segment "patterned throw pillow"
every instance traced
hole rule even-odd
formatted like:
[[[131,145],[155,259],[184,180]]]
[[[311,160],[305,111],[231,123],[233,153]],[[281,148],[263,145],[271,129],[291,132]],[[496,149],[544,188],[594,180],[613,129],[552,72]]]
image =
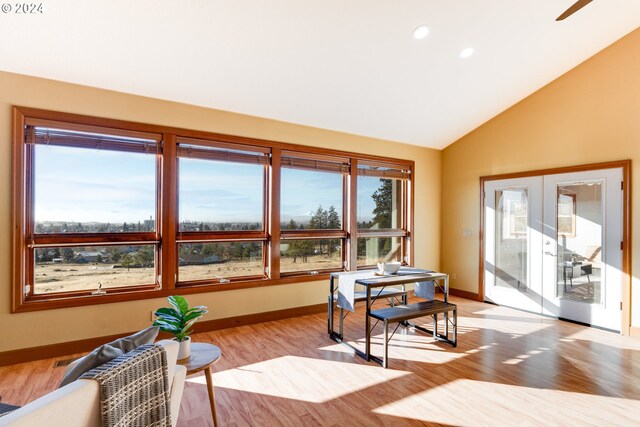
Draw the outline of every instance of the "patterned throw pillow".
[[[152,326],[129,336],[121,338],[97,348],[87,355],[73,362],[66,368],[64,376],[60,385],[62,387],[76,380],[84,373],[112,360],[142,345],[153,343],[159,332],[159,327]]]

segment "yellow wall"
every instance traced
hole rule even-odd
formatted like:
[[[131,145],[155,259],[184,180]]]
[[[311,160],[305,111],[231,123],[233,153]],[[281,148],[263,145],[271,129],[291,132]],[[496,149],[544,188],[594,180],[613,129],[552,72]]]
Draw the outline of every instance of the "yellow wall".
[[[416,265],[438,269],[440,248],[439,235],[440,222],[438,204],[440,198],[441,152],[435,150],[226,112],[19,75],[0,72],[0,236],[0,300],[0,352],[132,331],[150,325],[150,311],[166,303],[163,299],[158,299],[16,314],[10,314],[11,216],[11,107],[14,105],[222,133],[413,160],[416,162],[415,184],[416,188],[416,216],[415,245]],[[277,310],[326,302],[328,282],[310,282],[306,283],[193,295],[188,298],[192,304],[207,305],[210,310],[206,320]]]
[[[443,271],[457,274],[452,287],[474,292],[478,292],[478,272],[480,213],[479,176],[627,159],[632,159],[632,170],[640,159],[640,28],[599,53],[566,74],[473,131],[442,151],[442,215],[441,254]],[[634,171],[632,179],[632,212],[638,212],[637,202],[640,198],[640,174]],[[632,271],[640,272],[640,252],[636,251],[632,259]],[[632,246],[640,249],[640,230],[636,226],[632,236]],[[634,324],[640,324],[640,304],[635,304],[634,309]],[[640,282],[634,277],[632,287],[638,288],[635,300],[640,302]],[[462,236],[465,229],[473,231],[470,237]],[[632,213],[632,220],[639,216]]]

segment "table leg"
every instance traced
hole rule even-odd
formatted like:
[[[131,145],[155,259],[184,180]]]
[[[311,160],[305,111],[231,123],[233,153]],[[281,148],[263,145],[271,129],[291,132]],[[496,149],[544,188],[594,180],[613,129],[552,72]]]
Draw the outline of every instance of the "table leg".
[[[365,325],[365,358],[368,362],[370,359],[370,351],[371,337],[370,322],[371,288],[368,286],[366,286],[366,302]]]
[[[332,305],[333,303],[331,294],[328,299],[328,333],[330,337],[331,335],[332,330],[333,332],[333,314]]]
[[[333,331],[333,309],[334,287],[334,280],[332,276],[330,279],[330,291],[328,299],[328,332],[330,336]]]
[[[384,318],[384,346],[383,365],[382,363],[383,368],[387,368],[388,366],[388,320]]]
[[[457,306],[455,307],[453,311],[453,318],[454,322],[453,329],[453,343],[454,347],[457,346],[457,326],[458,322],[457,317]]]
[[[214,427],[218,427],[217,415],[215,403],[213,383],[212,380],[212,372],[210,367],[206,367],[204,373],[206,379],[208,395],[210,405],[213,419],[213,423]]]
[[[447,340],[448,338],[448,325],[449,319],[448,312],[445,312],[443,318],[444,316],[444,334],[446,338]],[[445,278],[445,287],[446,291],[445,298],[445,302],[448,302],[448,289],[449,291],[448,274]]]

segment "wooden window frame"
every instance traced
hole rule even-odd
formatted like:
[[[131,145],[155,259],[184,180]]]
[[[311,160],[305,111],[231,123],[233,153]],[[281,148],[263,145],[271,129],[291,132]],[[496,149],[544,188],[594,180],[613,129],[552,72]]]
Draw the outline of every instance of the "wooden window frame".
[[[214,161],[259,165],[263,166],[263,186],[261,190],[263,195],[262,230],[180,231],[179,216],[179,194],[176,199],[175,221],[176,225],[176,263],[178,263],[178,249],[181,244],[214,243],[232,243],[261,242],[263,275],[223,277],[197,280],[180,280],[179,265],[176,265],[176,288],[181,288],[197,286],[206,286],[217,283],[222,284],[237,282],[262,281],[269,278],[267,266],[268,261],[267,250],[269,237],[268,233],[269,197],[269,173],[270,149],[263,147],[254,147],[249,145],[235,144],[206,139],[199,139],[184,137],[176,137],[176,151],[177,159],[175,178],[177,185],[177,192],[179,192],[179,158],[195,158]],[[181,156],[181,143],[191,147],[198,146],[214,150],[209,151],[194,149],[195,156]]]
[[[12,235],[13,247],[11,312],[23,312],[164,297],[175,294],[177,289],[182,295],[325,280],[332,269],[311,274],[307,271],[281,274],[280,269],[280,241],[293,238],[341,238],[343,263],[341,270],[357,270],[357,236],[402,237],[403,263],[412,265],[413,259],[411,236],[413,229],[413,183],[414,161],[396,159],[252,138],[51,111],[15,106],[13,112],[13,198]],[[26,150],[25,125],[37,123],[41,126],[62,125],[67,129],[83,132],[92,132],[106,128],[115,135],[125,136],[154,134],[161,137],[161,152],[157,153],[156,228],[154,233],[102,233],[98,236],[90,235],[62,235],[40,234],[37,242],[32,242],[34,219],[31,212],[33,201],[29,188],[33,185],[33,172]],[[210,147],[270,154],[270,161],[265,166],[264,205],[264,227],[262,231],[224,231],[208,233],[179,232],[178,220],[178,141],[206,141]],[[91,295],[89,291],[69,292],[37,298],[30,297],[23,292],[34,263],[27,254],[32,245],[54,245],[81,246],[89,242],[107,245],[149,243],[156,245],[156,284],[107,289],[104,295]],[[342,226],[340,230],[308,230],[282,231],[280,221],[281,180],[282,158],[290,158],[292,153],[304,159],[298,166],[318,165],[332,167],[332,162],[341,162],[351,165],[348,171],[343,170],[343,199]],[[178,244],[184,242],[221,241],[263,241],[263,264],[268,270],[264,277],[240,277],[221,284],[217,279],[176,283],[178,264]],[[409,173],[403,183],[403,228],[399,230],[381,230],[374,232],[357,229],[357,185],[359,164],[397,167]],[[253,161],[241,153],[237,156],[232,153],[233,161]]]
[[[413,254],[411,242],[411,232],[413,229],[413,207],[412,203],[413,197],[413,165],[410,166],[405,163],[398,163],[386,161],[375,161],[365,160],[358,163],[357,172],[357,176],[397,179],[401,180],[402,186],[401,205],[402,209],[400,227],[387,229],[357,229],[357,238],[389,238],[400,237],[401,241],[400,252],[401,250],[400,260],[403,265],[413,265]],[[359,268],[371,268],[375,265],[368,264],[359,266]]]
[[[280,272],[280,277],[297,277],[307,275],[314,275],[346,270],[348,252],[347,245],[347,232],[348,216],[347,209],[348,193],[347,178],[351,172],[351,158],[343,156],[327,155],[315,153],[288,150],[281,153],[280,169],[285,168],[308,171],[338,174],[342,174],[342,213],[340,229],[320,229],[280,230],[280,242],[295,240],[340,240],[341,252],[340,268],[314,269],[305,269],[296,271]]]
[[[142,292],[160,288],[161,267],[157,249],[160,243],[161,193],[160,177],[162,166],[162,134],[147,133],[97,126],[78,126],[61,121],[32,119],[25,117],[20,147],[15,147],[14,155],[22,157],[21,165],[27,175],[19,185],[23,190],[22,199],[29,202],[24,204],[21,216],[27,220],[24,225],[22,255],[25,267],[22,277],[22,302],[36,304],[41,302],[62,301],[75,298]],[[155,230],[146,232],[106,232],[36,233],[34,209],[35,205],[34,181],[32,172],[35,168],[35,152],[37,145],[48,144],[69,148],[109,150],[125,153],[130,152],[145,152],[155,156]],[[144,283],[131,286],[35,294],[35,253],[37,249],[68,247],[136,246],[134,245],[154,245],[154,266],[153,283]],[[112,142],[119,138],[143,138],[153,140],[153,147],[141,150],[134,144]],[[113,135],[115,138],[103,137],[86,138],[79,133],[73,144],[68,143],[68,139],[73,132],[83,132],[105,135]],[[50,138],[48,130],[44,135],[37,136],[40,128],[64,129],[64,131],[52,131]],[[101,293],[94,295],[96,291]]]

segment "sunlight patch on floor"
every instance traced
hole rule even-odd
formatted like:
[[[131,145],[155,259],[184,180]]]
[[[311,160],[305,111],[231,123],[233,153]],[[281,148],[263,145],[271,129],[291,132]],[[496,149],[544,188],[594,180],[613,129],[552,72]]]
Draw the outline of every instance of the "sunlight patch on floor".
[[[289,399],[315,403],[323,403],[347,394],[411,374],[410,372],[386,369],[376,366],[372,366],[294,356],[285,356],[221,372],[213,373],[213,379],[214,387],[221,387]],[[206,384],[204,376],[186,379],[192,383]],[[335,372],[340,372],[339,381],[335,376]]]
[[[541,348],[528,351],[526,354],[519,355],[514,358],[507,360],[501,363],[508,364],[509,364],[513,365],[518,364],[529,358],[529,357],[533,355],[537,355],[549,350],[548,348],[542,348],[541,346]]]
[[[467,318],[458,316],[458,321],[459,329],[468,325],[473,325],[474,328],[479,329],[490,329],[507,334],[521,335],[525,335],[534,333],[553,326],[553,324],[546,319],[540,318],[540,322],[535,321],[533,322],[523,316],[519,316],[522,320],[513,319],[513,318],[503,320],[496,316],[496,318]]]
[[[337,343],[337,344],[319,348],[319,350],[325,351],[329,351],[339,353],[351,354],[355,354],[354,350],[346,345],[344,344]],[[350,344],[353,345],[353,343]]]
[[[488,419],[473,411],[459,411],[460,405],[471,408],[484,408],[493,425],[636,425],[638,421],[637,416],[640,412],[640,401],[628,399],[546,389],[541,389],[463,379],[459,379],[374,409],[375,413],[449,425],[482,426],[487,425]]]
[[[426,338],[426,342],[421,342],[422,337],[412,336],[407,339],[393,337],[389,344],[389,352],[390,364],[393,364],[393,359],[399,359],[426,363],[439,364],[448,363],[460,358],[467,356],[467,354],[460,352],[456,352],[452,346],[446,343],[435,341],[431,338]],[[373,337],[371,347],[371,354],[382,357],[384,350],[382,337]]]
[[[390,359],[401,359],[421,362],[438,364],[447,363],[466,355],[460,352],[454,352],[452,346],[443,342],[434,340],[431,335],[420,333],[411,334],[397,333],[393,337],[389,344],[389,355]],[[383,351],[383,335],[374,335],[371,339],[371,354],[375,356],[382,357]],[[338,344],[320,348],[320,350],[330,351],[340,353],[353,354],[356,358],[354,349],[344,344]],[[364,352],[365,342],[364,338],[356,341],[349,341],[348,344]]]
[[[566,337],[572,341],[578,340],[598,343],[599,344],[607,345],[612,347],[633,350],[640,350],[640,339],[625,337],[621,338],[620,334],[613,332],[605,331],[594,328],[583,328]]]

